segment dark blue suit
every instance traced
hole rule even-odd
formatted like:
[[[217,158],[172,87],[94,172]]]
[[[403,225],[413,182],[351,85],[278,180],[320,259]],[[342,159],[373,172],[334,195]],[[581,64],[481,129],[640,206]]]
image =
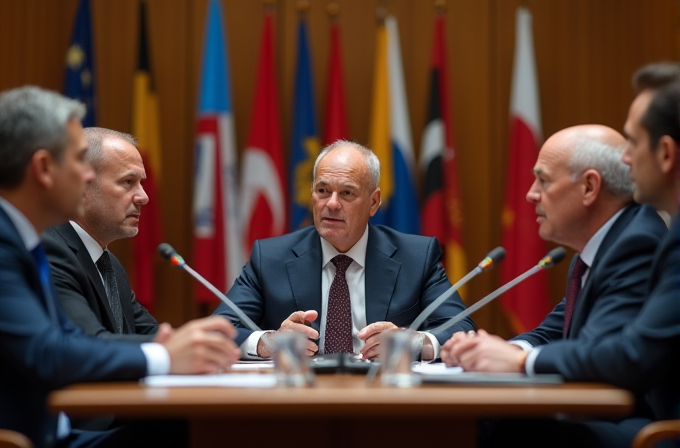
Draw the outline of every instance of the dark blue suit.
[[[625,326],[619,334],[584,342],[578,341],[566,341],[547,346],[539,353],[534,367],[538,373],[558,373],[571,381],[603,381],[637,392],[639,412],[648,411],[647,417],[654,420],[680,418],[680,328],[680,218],[676,217],[668,234],[654,255],[654,262],[649,280],[647,299],[637,316]]]
[[[57,416],[49,413],[45,404],[50,391],[78,382],[116,380],[137,380],[146,374],[146,360],[139,344],[122,342],[113,344],[86,336],[70,322],[58,304],[54,303],[56,311],[55,321],[50,317],[35,261],[6,213],[0,207],[0,358],[2,362],[0,369],[0,428],[16,430],[28,436],[37,447],[49,447],[55,443]],[[52,297],[56,294],[52,285]]]
[[[315,310],[321,314],[322,306],[322,252],[319,234],[314,227],[308,227],[284,236],[256,241],[253,247],[250,259],[229,292],[227,296],[263,329],[278,329],[283,321],[296,311],[305,310]],[[451,286],[444,270],[440,263],[441,251],[435,238],[404,234],[383,226],[369,225],[365,272],[366,324],[387,320],[398,326],[409,326],[418,314]],[[429,318],[420,330],[434,328],[466,308],[457,292]],[[252,332],[240,326],[236,316],[222,303],[214,313],[226,316],[238,327],[239,334],[235,342],[240,345]],[[475,329],[473,322],[468,318],[444,332],[435,335],[442,345],[456,331],[466,331]],[[318,331],[320,317],[311,324]]]
[[[648,288],[651,271],[658,270],[659,245],[667,235],[667,229],[655,211],[647,206],[632,205],[625,210],[609,230],[596,255],[585,284],[579,294],[567,338],[563,339],[564,299],[536,330],[517,336],[541,348],[534,364],[535,373],[559,373],[568,381],[586,381],[607,382],[634,390],[649,389],[656,378],[677,378],[678,340],[680,333],[680,291],[675,291],[675,304],[671,308],[669,296],[667,306],[653,309],[675,322],[675,337],[665,342],[675,346],[674,351],[667,347],[655,347],[653,341],[649,341],[649,346],[636,350],[637,344],[623,336],[645,312],[654,298],[649,296]],[[515,442],[527,448],[539,447],[628,448],[638,430],[650,421],[649,407],[639,400],[637,408],[630,418],[614,421],[528,420],[507,420],[495,422],[489,446],[512,446]],[[663,366],[653,374],[648,370],[655,364],[658,351],[666,354],[666,364],[676,363],[675,371]],[[669,327],[649,327],[637,329],[652,334],[659,329],[658,338],[669,336]],[[618,352],[613,350],[608,353],[600,348],[607,340],[618,347]],[[641,381],[641,372],[646,372],[649,380]],[[666,281],[670,282],[670,273],[665,272]],[[676,384],[675,389],[676,404],[678,396]]]
[[[667,228],[657,212],[650,207],[631,204],[620,215],[606,234],[597,252],[584,285],[579,294],[566,338],[582,341],[594,340],[618,331],[635,317],[645,301],[647,289],[647,284],[654,254],[661,240],[667,233]],[[564,298],[536,329],[518,336],[514,339],[524,340],[535,346],[549,344],[563,339],[564,310],[566,301]]]

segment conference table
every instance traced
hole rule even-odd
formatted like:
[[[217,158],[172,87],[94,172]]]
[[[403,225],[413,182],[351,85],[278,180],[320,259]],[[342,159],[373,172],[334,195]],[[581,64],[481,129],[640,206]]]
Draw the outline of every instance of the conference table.
[[[306,445],[317,447],[414,446],[425,443],[432,446],[475,447],[477,423],[482,418],[533,416],[614,417],[627,415],[633,407],[634,399],[630,392],[601,384],[574,383],[570,384],[509,386],[460,384],[454,385],[423,385],[411,388],[384,387],[377,383],[369,385],[361,374],[316,375],[314,386],[302,388],[152,387],[137,382],[77,384],[54,392],[49,397],[49,407],[54,412],[63,411],[73,416],[89,416],[113,414],[123,418],[186,418],[190,423],[191,447],[240,446],[285,446]]]

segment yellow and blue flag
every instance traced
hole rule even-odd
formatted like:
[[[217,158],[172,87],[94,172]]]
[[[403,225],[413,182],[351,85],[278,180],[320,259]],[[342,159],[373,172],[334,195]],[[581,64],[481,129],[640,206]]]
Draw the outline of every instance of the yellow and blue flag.
[[[92,46],[90,0],[80,0],[70,42],[66,55],[66,61],[64,93],[67,97],[79,100],[86,105],[87,112],[82,122],[83,127],[91,127],[96,125],[95,106],[94,65]]]
[[[289,230],[293,231],[312,224],[310,193],[312,182],[314,162],[320,151],[320,145],[317,130],[312,73],[307,34],[307,27],[305,18],[301,15],[298,26],[297,62],[295,81],[295,98],[290,166],[289,189],[291,194]]]
[[[371,220],[372,224],[383,224],[401,232],[419,234],[419,210],[415,182],[415,169],[414,154],[401,56],[397,21],[393,16],[387,16],[382,24],[378,26],[377,35],[376,62],[374,76],[374,88],[370,137],[369,145],[381,162],[381,207]]]

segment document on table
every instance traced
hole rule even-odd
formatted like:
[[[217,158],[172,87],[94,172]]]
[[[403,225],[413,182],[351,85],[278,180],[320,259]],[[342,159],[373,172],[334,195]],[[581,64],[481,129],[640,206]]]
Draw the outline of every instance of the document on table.
[[[276,383],[275,375],[271,374],[215,374],[213,375],[160,375],[144,377],[141,381],[145,385],[155,387],[236,387],[245,388],[263,388],[274,387]]]
[[[236,364],[234,364],[229,368],[234,371],[255,370],[274,370],[274,365],[272,360],[268,361],[264,360],[262,361],[240,361]]]
[[[415,373],[419,373],[424,375],[435,374],[446,374],[453,375],[462,373],[463,369],[460,367],[447,367],[443,362],[435,363],[429,363],[415,362],[412,367],[412,371]]]

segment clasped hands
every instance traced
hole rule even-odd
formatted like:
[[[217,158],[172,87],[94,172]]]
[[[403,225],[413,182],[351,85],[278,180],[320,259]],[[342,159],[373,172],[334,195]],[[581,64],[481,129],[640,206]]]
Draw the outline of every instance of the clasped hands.
[[[291,314],[287,319],[283,321],[277,332],[286,331],[296,331],[305,335],[308,339],[306,348],[308,357],[314,356],[318,351],[318,346],[315,341],[319,339],[319,333],[309,325],[318,318],[318,312],[313,310],[309,311],[297,311]],[[362,359],[372,360],[379,355],[380,336],[383,332],[398,329],[396,325],[390,322],[384,322],[382,321],[369,324],[358,333],[358,338],[365,342],[360,352]],[[258,356],[264,358],[271,358],[271,351],[266,340],[271,337],[275,332],[264,333],[262,338],[258,341],[257,352]],[[431,349],[431,343],[428,338],[424,338],[424,348],[427,344]]]
[[[448,366],[460,366],[466,371],[493,372],[523,372],[523,366],[518,360],[523,359],[521,356],[523,352],[522,348],[495,335],[490,334],[483,329],[476,332],[456,332],[441,348],[440,355],[442,360]]]

